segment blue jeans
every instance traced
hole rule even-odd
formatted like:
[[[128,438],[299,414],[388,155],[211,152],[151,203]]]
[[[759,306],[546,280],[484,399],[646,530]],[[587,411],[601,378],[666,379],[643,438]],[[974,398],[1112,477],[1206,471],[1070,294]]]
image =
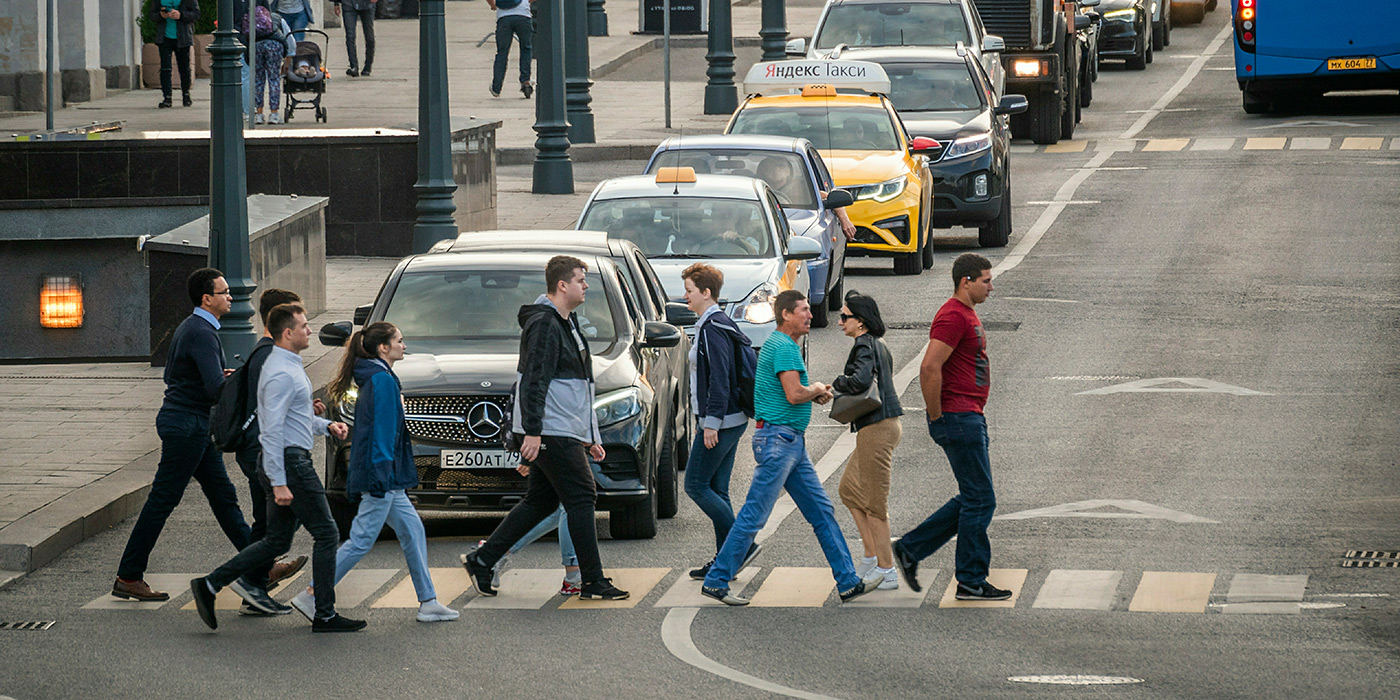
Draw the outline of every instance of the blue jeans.
[[[734,524],[704,582],[707,587],[727,589],[728,583],[736,574],[756,535],[765,525],[782,489],[786,490],[812,528],[833,572],[839,591],[847,591],[859,583],[845,539],[835,519],[833,505],[816,473],[805,448],[804,433],[788,427],[770,424],[758,429],[753,438],[753,448],[757,463],[749,492]]]
[[[511,15],[498,18],[495,33],[497,50],[493,66],[493,73],[491,91],[499,93],[502,89],[507,68],[509,52],[513,38],[518,38],[520,46],[519,54],[519,79],[522,84],[530,82],[531,72],[533,29],[532,18],[518,15]]]
[[[286,21],[296,41],[304,41],[304,34],[301,30],[305,29],[309,25],[310,19],[310,14],[304,9],[301,11],[281,14],[282,18]],[[310,3],[313,0],[305,0]]]
[[[404,553],[419,602],[426,602],[437,598],[429,572],[426,549],[426,535],[421,519],[403,490],[388,491],[382,498],[364,494],[361,498],[357,513],[352,522],[349,538],[337,549],[335,567],[335,583],[339,583],[348,572],[370,551],[386,523],[393,529]]]
[[[718,430],[718,444],[711,450],[704,446],[703,429],[698,428],[686,467],[684,487],[687,494],[711,520],[715,531],[716,550],[722,547],[735,521],[729,492],[730,480],[739,441],[746,428],[747,424]]]
[[[957,581],[970,586],[977,586],[985,582],[989,570],[990,548],[987,529],[993,517],[995,498],[990,470],[989,445],[985,416],[974,412],[945,413],[928,426],[931,437],[946,453],[959,487],[959,493],[898,541],[915,560],[922,560],[936,551],[956,534],[955,566]]]
[[[562,504],[553,515],[547,517],[509,548],[508,553],[514,554],[557,528],[560,548],[562,566],[578,566],[578,560],[568,526],[568,520]]]

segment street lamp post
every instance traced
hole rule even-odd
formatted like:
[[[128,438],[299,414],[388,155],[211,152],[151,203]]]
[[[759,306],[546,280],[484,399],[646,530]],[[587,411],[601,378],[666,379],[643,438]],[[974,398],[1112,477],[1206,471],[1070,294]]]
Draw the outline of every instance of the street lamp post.
[[[762,0],[761,13],[761,27],[760,32],[762,52],[761,61],[777,61],[786,59],[785,46],[788,34],[785,24],[785,0]]]
[[[737,89],[734,82],[734,69],[735,55],[733,51],[731,11],[731,0],[711,0],[709,8],[709,27],[707,59],[707,83],[704,96],[704,114],[730,114],[737,108]]]
[[[233,2],[221,2],[219,6],[218,28],[210,52],[213,57],[211,89],[210,140],[210,198],[209,265],[221,269],[232,294],[232,309],[221,318],[219,333],[228,365],[237,366],[247,359],[257,339],[251,321],[255,309],[251,300],[256,286],[251,278],[247,204],[246,169],[240,95],[241,77],[239,58],[243,48],[235,38]]]
[[[604,8],[605,0],[587,0],[587,32],[589,36],[608,36],[608,25],[607,16]]]
[[[455,208],[453,195],[457,188],[452,172],[449,97],[447,70],[445,19],[445,0],[420,0],[419,13],[420,32],[418,142],[418,179],[414,186],[417,197],[417,220],[414,228],[412,250],[416,253],[426,252],[437,241],[454,238],[459,234],[454,218]]]
[[[536,120],[534,127],[537,135],[532,192],[538,194],[572,194],[574,190],[572,164],[568,151],[570,144],[568,135],[569,125],[566,118],[564,80],[564,33],[562,0],[538,0],[536,6],[539,12],[537,19],[538,33],[535,44],[538,73],[538,88],[536,94]]]
[[[587,0],[565,0],[564,22],[566,36],[565,65],[565,78],[568,131],[568,138],[571,143],[595,143],[594,117],[590,107],[592,99],[590,92],[592,82],[590,78],[589,42],[586,24]]]

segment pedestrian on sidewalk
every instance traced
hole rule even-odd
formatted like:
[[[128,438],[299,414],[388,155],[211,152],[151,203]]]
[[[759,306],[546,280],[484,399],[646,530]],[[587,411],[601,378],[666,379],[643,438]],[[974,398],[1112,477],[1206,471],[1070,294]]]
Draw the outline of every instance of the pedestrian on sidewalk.
[[[290,62],[290,58],[295,52],[295,44],[288,23],[279,15],[262,6],[257,6],[253,13],[257,42],[255,46],[256,56],[254,95],[255,113],[254,124],[282,124],[280,111],[282,83],[281,78]],[[269,117],[264,118],[263,111],[264,91],[268,94]]]
[[[699,425],[686,465],[685,488],[687,494],[713,523],[716,554],[724,544],[735,521],[730,495],[730,480],[739,441],[747,426],[748,417],[740,405],[738,386],[739,361],[748,362],[750,376],[756,364],[756,356],[747,337],[722,310],[716,301],[723,284],[723,273],[711,265],[696,263],[682,271],[686,304],[698,317],[695,326],[695,339],[690,348],[690,380],[692,409]],[[703,580],[715,562],[713,555],[708,563],[688,573],[692,579]],[[756,543],[746,560],[758,555]]]
[[[243,443],[235,453],[236,461],[248,482],[251,505],[252,526],[249,541],[254,542],[264,539],[267,529],[267,510],[268,492],[263,488],[259,465],[261,451],[257,414],[254,410],[251,423],[244,429]],[[259,316],[265,331],[250,353],[244,367],[244,379],[255,394],[260,379],[262,368],[275,344],[267,328],[268,315],[277,305],[302,302],[298,294],[287,290],[272,288],[262,292],[259,298]],[[270,590],[282,581],[298,573],[305,565],[307,557],[303,555],[291,560],[277,562],[251,572],[243,578],[255,587]],[[238,612],[244,615],[259,616],[268,614],[245,603]],[[323,415],[325,407],[318,398],[313,404],[315,415]]]
[[[539,297],[534,304],[522,306],[517,317],[522,328],[512,419],[514,438],[520,442],[521,463],[529,468],[526,494],[481,547],[460,557],[480,594],[493,597],[492,569],[508,548],[563,504],[569,521],[569,530],[579,561],[582,581],[581,600],[623,600],[629,596],[606,579],[597,546],[595,516],[596,486],[588,458],[600,462],[605,456],[593,406],[596,392],[590,351],[579,327],[575,310],[585,301],[587,264],[575,257],[560,255],[549,259],[545,272],[547,293]]]
[[[839,487],[840,500],[850,511],[862,538],[864,549],[863,559],[856,567],[857,575],[862,577],[873,571],[883,576],[878,589],[898,589],[898,578],[891,549],[888,507],[893,452],[900,441],[902,430],[899,418],[903,413],[894,382],[891,354],[882,340],[885,328],[875,299],[852,290],[847,293],[838,323],[846,335],[855,339],[844,368],[844,373],[832,382],[835,391],[850,395],[859,395],[869,390],[872,383],[878,384],[879,407],[851,421],[851,430],[856,433],[856,446],[845,468]]]
[[[312,9],[313,0],[269,0],[268,4],[287,22],[296,42],[304,40],[304,29],[314,21],[314,15]],[[294,47],[288,54],[296,53]]]
[[[344,27],[347,50],[347,59],[348,67],[345,74],[351,77],[370,76],[375,54],[375,43],[374,22],[377,0],[333,0],[335,5],[335,14],[344,18]],[[357,23],[362,24],[365,38],[365,58],[363,71],[359,70],[356,41]]]
[[[191,91],[193,83],[190,66],[190,48],[193,43],[193,26],[200,16],[198,0],[158,0],[154,3],[150,18],[155,26],[155,41],[160,57],[160,78],[163,100],[158,104],[158,108],[172,108],[172,53],[178,65],[182,92],[182,104],[187,107],[192,105]]]
[[[513,38],[519,40],[519,71],[520,89],[525,99],[529,99],[533,93],[531,78],[532,45],[534,32],[531,5],[527,0],[487,0],[488,4],[496,13],[496,53],[490,90],[493,97],[499,97],[502,90],[506,72],[509,52]]]
[[[359,499],[358,511],[352,522],[350,536],[337,550],[332,585],[337,584],[370,551],[386,523],[393,529],[404,554],[419,603],[416,619],[421,622],[455,621],[460,613],[439,603],[427,564],[426,534],[423,523],[405,491],[420,484],[405,416],[401,383],[393,371],[394,364],[405,356],[406,347],[401,331],[391,323],[378,320],[350,336],[337,373],[326,388],[330,396],[345,396],[353,383],[357,390],[346,491],[350,499]],[[313,592],[319,579],[314,577],[307,589],[294,597],[290,604],[310,620],[315,616]]]
[[[264,489],[271,492],[274,502],[268,511],[267,537],[249,546],[206,576],[190,580],[190,588],[201,619],[212,629],[218,629],[214,606],[216,593],[226,585],[253,607],[270,614],[288,614],[293,608],[280,604],[262,590],[247,584],[241,577],[264,566],[288,551],[298,525],[304,526],[313,537],[312,565],[314,577],[322,581],[333,581],[338,533],[311,457],[314,435],[332,435],[343,440],[349,435],[347,425],[314,416],[311,385],[299,354],[310,346],[311,330],[301,305],[283,304],[269,311],[267,327],[276,344],[263,366],[258,387],[258,408]],[[345,632],[363,629],[365,622],[342,617],[334,609],[334,585],[322,585],[317,588],[312,632]]]
[[[746,564],[755,536],[766,524],[781,491],[785,489],[813,530],[832,570],[840,599],[845,603],[870,591],[883,579],[873,572],[864,580],[857,576],[843,535],[835,519],[834,510],[806,450],[805,432],[810,420],[812,402],[824,404],[832,400],[831,388],[817,381],[809,384],[799,340],[810,331],[811,311],[806,296],[796,290],[784,290],[773,303],[777,330],[768,337],[759,353],[754,386],[756,430],[752,443],[757,463],[748,495],[724,544],[704,580],[701,594],[729,605],[747,605],[749,600],[729,592],[729,583]]]
[[[957,600],[1007,600],[1013,591],[997,588],[987,581],[991,548],[986,530],[993,517],[995,498],[990,467],[988,434],[983,409],[989,394],[990,376],[986,334],[974,307],[985,301],[993,290],[990,261],[980,255],[968,253],[959,256],[951,267],[956,292],[936,313],[930,333],[930,342],[920,367],[920,384],[925,403],[930,437],[945,451],[960,492],[893,545],[893,552],[906,583],[915,591],[922,590],[917,578],[917,565],[956,535],[955,566]]]
[[[230,311],[232,297],[222,272],[213,268],[200,268],[187,277],[187,292],[195,310],[172,333],[164,376],[166,388],[162,405],[156,417],[156,429],[161,441],[161,457],[145,503],[126,544],[111,594],[117,597],[142,601],[168,601],[169,593],[151,589],[144,580],[148,560],[170,514],[179,503],[191,478],[198,482],[222,531],[238,551],[249,546],[250,530],[239,507],[237,492],[228,476],[221,451],[210,438],[210,413],[225,377],[233,372],[224,368],[224,353],[218,333],[220,317]]]

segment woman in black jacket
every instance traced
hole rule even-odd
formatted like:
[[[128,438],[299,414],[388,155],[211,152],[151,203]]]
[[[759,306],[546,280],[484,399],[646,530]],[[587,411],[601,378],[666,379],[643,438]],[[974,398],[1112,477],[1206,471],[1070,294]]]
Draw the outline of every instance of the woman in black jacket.
[[[833,380],[832,387],[839,393],[860,394],[868,390],[872,382],[878,382],[881,406],[851,422],[851,429],[857,434],[856,447],[849,460],[839,486],[840,498],[850,511],[861,534],[864,546],[864,557],[857,567],[857,574],[864,578],[873,568],[885,576],[879,589],[898,589],[898,578],[894,565],[887,508],[893,452],[902,434],[899,418],[903,413],[894,384],[891,355],[881,339],[885,331],[876,301],[853,290],[846,295],[839,322],[846,335],[855,339],[842,375]]]
[[[184,106],[191,106],[192,77],[190,67],[190,48],[193,43],[193,27],[200,17],[198,0],[152,0],[150,18],[155,26],[155,43],[159,49],[160,61],[160,76],[163,99],[158,108],[172,108],[172,73],[171,58],[173,53],[179,67]]]

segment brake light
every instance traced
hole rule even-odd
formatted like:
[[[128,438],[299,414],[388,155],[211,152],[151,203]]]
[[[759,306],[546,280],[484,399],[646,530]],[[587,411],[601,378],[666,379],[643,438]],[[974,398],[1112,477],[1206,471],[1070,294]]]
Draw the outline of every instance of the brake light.
[[[1257,0],[1239,0],[1238,6],[1235,17],[1234,29],[1237,42],[1240,49],[1247,53],[1254,53],[1256,44]]]

